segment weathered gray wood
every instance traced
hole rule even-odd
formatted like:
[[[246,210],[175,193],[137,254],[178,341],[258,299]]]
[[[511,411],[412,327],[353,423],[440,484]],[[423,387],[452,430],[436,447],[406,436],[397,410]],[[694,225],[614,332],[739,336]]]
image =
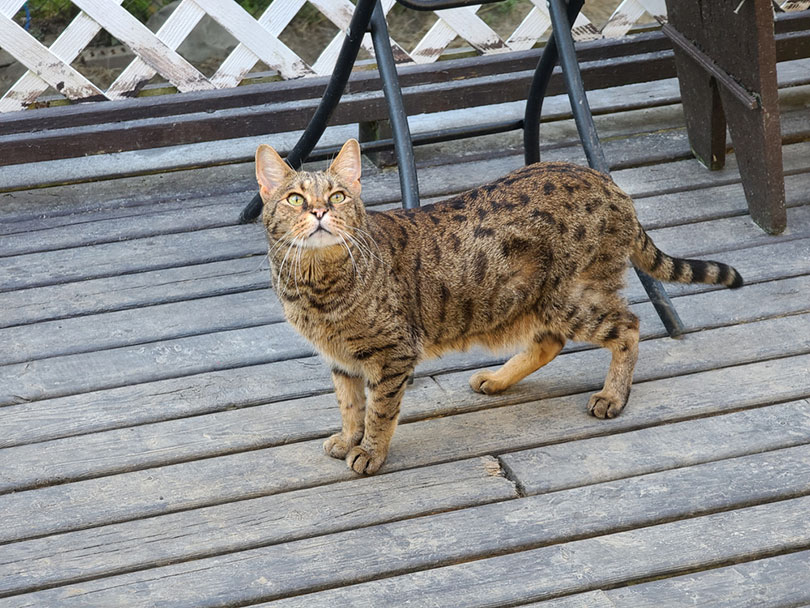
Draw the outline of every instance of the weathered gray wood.
[[[307,360],[293,360],[172,379],[19,405],[0,409],[0,424],[4,429],[0,445],[10,445],[169,419],[288,399],[331,390],[331,380],[326,366],[317,357]],[[810,335],[810,316],[798,315],[788,318],[779,318],[742,327],[731,327],[692,334],[679,341],[660,340],[644,341],[635,377],[639,381],[749,362],[754,360],[809,352],[810,343],[804,336]],[[486,396],[470,393],[467,383],[468,371],[437,377],[449,393],[425,401],[412,399],[407,392],[403,418],[409,420],[440,413],[449,413],[595,389],[603,379],[608,360],[606,352],[594,350],[575,353],[564,353],[549,366],[499,396]],[[464,355],[454,355],[420,366],[418,374],[435,373],[441,369],[468,369],[492,363],[492,355],[475,352]],[[304,431],[278,423],[284,437],[301,438],[312,432],[324,432],[324,428],[312,424],[318,416],[308,414],[304,403],[289,403],[290,413],[283,414],[284,418],[305,420]],[[323,403],[315,408],[332,408],[333,396],[312,398]],[[220,424],[228,418],[242,416],[237,412],[229,412]],[[754,343],[750,339],[752,332],[760,336]],[[707,308],[700,302],[693,310]]]
[[[184,436],[181,424],[168,424],[178,437],[166,432],[154,435],[145,426],[102,434],[99,441],[66,440],[44,449],[43,443],[2,450],[4,490],[17,489],[16,493],[0,495],[0,514],[4,522],[0,540],[11,540],[96,525],[343,480],[352,477],[343,462],[325,457],[320,447],[321,439],[255,450],[281,437],[289,426],[301,429],[301,418],[289,421],[289,412],[277,423],[268,415],[264,425],[274,430],[262,436],[262,426],[216,425],[216,417],[210,427],[199,426]],[[608,423],[591,417],[585,412],[586,393],[403,424],[398,428],[384,472],[488,454],[514,451],[696,417],[805,396],[808,392],[808,361],[806,356],[784,360],[779,366],[768,361],[635,385],[627,411]],[[445,406],[477,401],[462,393],[437,393],[426,378],[407,396],[420,403],[435,400]],[[339,415],[330,399],[313,402],[322,409],[302,409],[316,426],[339,426]],[[89,474],[121,474],[25,491],[19,490]],[[121,472],[164,461],[173,453],[188,462],[130,472]],[[228,455],[237,441],[253,450]],[[94,453],[92,466],[76,454]],[[66,456],[64,447],[72,444],[74,456]],[[131,452],[120,442],[131,439]],[[227,454],[202,460],[194,458]]]
[[[7,345],[7,350],[0,354],[0,365],[4,365],[54,357],[181,338],[189,336],[284,322],[284,318],[277,300],[269,289],[183,302],[159,305],[143,309],[108,313],[86,317],[53,321],[0,330],[0,340]],[[776,314],[801,310],[800,303],[789,303],[772,297],[771,287],[749,285],[744,292],[714,291],[712,295],[702,295],[695,309],[699,316],[692,316],[688,322],[692,328],[723,324],[739,313],[741,319],[750,318],[751,300],[763,300],[769,310],[777,310]],[[776,282],[775,294],[796,295],[796,285],[806,284],[810,279],[797,277],[785,282]],[[698,230],[693,227],[678,227],[674,237],[671,229],[654,232],[654,238],[661,234],[664,240],[673,240]],[[679,255],[698,255],[689,247],[700,247],[702,243],[690,241],[679,245]],[[747,241],[759,242],[761,238],[769,240],[767,236],[759,237],[758,228],[743,224],[739,229],[755,231]],[[300,353],[301,339],[292,342],[294,351]],[[686,299],[685,309],[679,312],[684,318],[691,309]],[[288,335],[290,327],[278,327],[280,334]],[[736,303],[742,303],[743,310],[733,313]],[[810,216],[810,206],[796,209],[806,211]],[[703,302],[712,302],[707,308]],[[264,331],[273,331],[269,326]],[[778,309],[780,304],[787,308]]]
[[[634,199],[637,215],[642,225],[649,231],[658,228],[739,215],[746,215],[747,211],[745,203],[744,192],[740,183],[736,183],[680,191],[649,197],[638,197]],[[808,192],[810,188],[808,172],[785,176],[787,207],[794,207],[807,204],[810,199]]]
[[[651,608],[666,605],[692,605],[704,608],[750,607],[755,608],[808,605],[810,599],[810,551],[801,551],[795,553],[742,563],[731,566],[606,591],[604,595],[614,608]],[[562,608],[563,604],[550,603],[537,606]]]
[[[204,230],[188,233],[157,236],[117,243],[100,244],[92,248],[77,248],[0,258],[0,271],[2,275],[0,282],[0,291],[40,286],[128,273],[144,270],[152,270],[188,264],[212,262],[232,258],[260,254],[266,251],[266,243],[257,226],[245,225]]]
[[[130,606],[212,606],[272,599],[429,567],[434,569],[289,600],[281,605],[331,606],[343,604],[349,593],[356,604],[399,607],[407,601],[415,605],[492,606],[520,599],[541,599],[544,593],[585,591],[611,583],[707,566],[762,553],[802,549],[810,543],[810,523],[804,514],[810,503],[808,497],[740,509],[751,502],[789,497],[790,488],[800,491],[810,488],[807,446],[782,451],[777,459],[768,453],[631,479],[621,486],[604,484],[386,524],[116,576],[0,600],[0,606],[106,606],[124,603]],[[737,508],[727,512],[612,534],[613,530],[671,520],[690,515]],[[445,564],[487,556],[495,551],[518,553],[439,568]],[[608,534],[566,543],[567,538]],[[564,545],[528,550],[524,549],[560,542]]]
[[[604,591],[600,590],[596,590],[545,601],[528,604],[521,604],[522,608],[618,608],[611,601]]]
[[[691,519],[525,551],[520,553],[443,567],[287,599],[258,606],[278,608],[336,606],[348,601],[382,607],[407,605],[417,608],[450,605],[461,608],[486,608],[546,598],[561,594],[582,592],[640,579],[655,578],[694,569],[703,569],[778,552],[804,549],[807,545],[807,524],[798,510],[810,508],[810,498],[799,498],[771,505],[758,506]],[[603,511],[583,504],[583,517],[599,517]],[[111,589],[109,597],[116,597]]]
[[[263,255],[217,262],[124,275],[0,293],[0,308],[3,312],[0,324],[10,326],[109,312],[259,289],[266,289],[269,285],[268,263]]]
[[[502,455],[501,459],[513,479],[529,494],[549,492],[576,486],[598,483],[671,468],[690,466],[695,464],[810,442],[810,402],[805,400],[757,408],[710,418],[702,418],[578,441],[549,445],[540,448]],[[772,362],[756,369],[765,378],[778,363]],[[805,357],[805,372],[797,371],[797,375],[810,374],[810,358]],[[659,382],[660,390],[666,390],[666,382]],[[655,401],[644,405],[655,408]]]
[[[94,217],[101,214],[83,214],[77,217],[62,216],[46,221],[13,222],[5,225],[6,233],[0,243],[0,257],[116,242],[167,234],[172,234],[234,225],[234,217],[244,204],[244,195],[237,194],[205,199],[205,204],[195,201],[161,203],[159,212],[148,209],[115,209],[98,219]]]
[[[101,351],[55,357],[0,367],[0,405],[109,388],[233,367],[239,367],[310,356],[315,352],[286,322],[231,330]]]
[[[95,351],[199,335],[266,325],[267,331],[274,332],[272,325],[285,321],[280,303],[271,289],[262,289],[208,298],[197,299],[82,317],[63,319],[4,329],[0,329],[0,340],[6,347],[0,354],[0,365]],[[279,328],[280,334],[287,335],[287,330]],[[294,348],[299,349],[301,343],[296,343]]]
[[[229,258],[261,253],[266,247],[260,228],[252,226],[231,226],[223,228],[206,230],[190,233],[156,236],[119,243],[101,244],[91,250],[81,248],[31,254],[0,259],[0,270],[4,270],[5,278],[0,284],[0,291],[105,276],[193,263],[203,263]],[[687,160],[661,165],[654,165],[614,172],[615,181],[633,195],[683,190],[683,182],[689,178],[689,183],[699,181],[697,185],[720,184],[738,181],[736,170],[731,161],[723,171],[695,173],[697,168]],[[467,163],[464,170],[459,169],[454,176],[464,180],[464,185],[448,191],[457,191],[505,173],[520,164],[511,156],[506,165],[495,161],[486,161],[487,173],[482,174],[481,163]],[[803,142],[785,147],[786,171],[794,164],[806,168],[810,143]],[[446,170],[442,169],[444,183],[449,183]]]
[[[486,457],[410,470],[225,504],[6,545],[0,570],[0,595],[28,590],[206,556],[238,551],[397,520],[517,497],[514,485],[502,476],[497,459]]]

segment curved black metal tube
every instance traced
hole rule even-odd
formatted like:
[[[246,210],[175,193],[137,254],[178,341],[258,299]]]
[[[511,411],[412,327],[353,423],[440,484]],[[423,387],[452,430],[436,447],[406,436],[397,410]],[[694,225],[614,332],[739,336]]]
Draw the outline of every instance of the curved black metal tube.
[[[404,7],[419,11],[431,11],[470,6],[474,6],[502,1],[503,0],[395,0]]]
[[[419,194],[412,140],[405,111],[395,63],[392,51],[385,16],[381,6],[378,2],[371,17],[371,34],[376,56],[377,66],[380,73],[383,89],[388,108],[393,137],[395,152],[397,160],[403,208],[419,207]]]
[[[558,58],[558,51],[554,29],[544,49],[535,71],[530,88],[525,109],[523,125],[524,156],[525,164],[531,164],[540,161],[539,144],[539,129],[543,103],[549,82]],[[583,0],[573,0],[568,4],[567,13],[569,23],[573,23],[579,13],[583,4]]]
[[[587,99],[576,56],[573,39],[570,33],[570,21],[563,10],[562,0],[548,0],[550,17],[552,22],[553,31],[561,33],[557,38],[557,44],[559,48],[559,59],[567,89],[576,125],[589,165],[593,168],[605,173],[609,173],[609,167],[601,147]]]
[[[363,38],[368,29],[373,11],[379,0],[358,0],[333,72],[320,103],[307,127],[286,159],[287,163],[296,170],[300,167],[322,136],[331,115],[340,100],[353,67]],[[252,221],[261,213],[262,201],[258,192],[242,211],[239,218],[239,223],[247,223]]]

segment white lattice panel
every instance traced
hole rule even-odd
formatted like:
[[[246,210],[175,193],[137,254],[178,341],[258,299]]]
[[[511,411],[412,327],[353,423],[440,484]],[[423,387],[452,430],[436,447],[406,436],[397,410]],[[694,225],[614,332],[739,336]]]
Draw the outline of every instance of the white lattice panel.
[[[24,109],[51,87],[69,99],[116,99],[129,96],[158,73],[181,91],[207,90],[237,86],[260,60],[287,79],[331,73],[354,7],[350,0],[274,0],[258,19],[253,18],[235,0],[182,0],[159,30],[154,34],[122,7],[122,0],[71,0],[81,11],[48,49],[12,20],[25,0],[0,0],[0,45],[29,70],[0,98],[0,112]],[[461,38],[480,53],[487,54],[529,49],[548,33],[550,22],[545,0],[531,0],[533,7],[507,39],[498,35],[478,14],[480,6],[435,11],[435,23],[410,52],[397,42],[393,31],[391,45],[397,62],[429,63],[437,60],[454,41]],[[136,57],[106,90],[102,90],[70,65],[102,28],[130,48]],[[208,79],[178,53],[177,49],[205,15],[210,16],[240,42]],[[317,59],[310,66],[278,38],[308,1],[341,31],[321,51]],[[582,14],[571,28],[576,40],[623,36],[645,15],[665,19],[665,0],[616,0],[617,7],[601,32]],[[784,10],[810,9],[810,0],[787,0],[781,4]],[[394,6],[394,0],[381,0],[385,14]],[[373,55],[371,39],[367,34],[362,46]]]

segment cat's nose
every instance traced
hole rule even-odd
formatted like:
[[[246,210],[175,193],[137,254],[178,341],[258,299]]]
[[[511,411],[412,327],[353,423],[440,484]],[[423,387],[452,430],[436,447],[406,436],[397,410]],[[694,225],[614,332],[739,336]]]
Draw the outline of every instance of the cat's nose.
[[[315,215],[318,220],[322,219],[324,215],[328,212],[328,209],[324,208],[316,208],[311,211],[311,213]]]

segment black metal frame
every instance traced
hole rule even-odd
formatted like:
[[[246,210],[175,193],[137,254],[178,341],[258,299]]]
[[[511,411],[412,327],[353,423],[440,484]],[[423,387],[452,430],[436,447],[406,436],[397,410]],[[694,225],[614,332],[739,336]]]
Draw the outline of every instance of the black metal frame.
[[[419,207],[419,194],[413,151],[413,142],[408,125],[384,15],[378,0],[357,0],[356,7],[333,73],[322,99],[306,130],[285,160],[297,170],[312,151],[325,130],[328,121],[343,93],[365,33],[370,30],[390,117],[404,208]],[[585,0],[572,0],[566,5],[560,0],[548,0],[553,31],[535,71],[522,124],[512,126],[524,128],[524,152],[526,165],[539,161],[539,126],[543,100],[553,69],[559,58],[577,128],[590,167],[609,174],[609,168],[596,131],[582,81],[570,29]],[[683,326],[661,282],[636,269],[638,275],[669,335],[675,337],[683,333]],[[415,10],[435,10],[495,2],[500,0],[396,0],[402,5]],[[254,220],[261,212],[262,202],[258,193],[241,213],[240,222],[245,223]]]

